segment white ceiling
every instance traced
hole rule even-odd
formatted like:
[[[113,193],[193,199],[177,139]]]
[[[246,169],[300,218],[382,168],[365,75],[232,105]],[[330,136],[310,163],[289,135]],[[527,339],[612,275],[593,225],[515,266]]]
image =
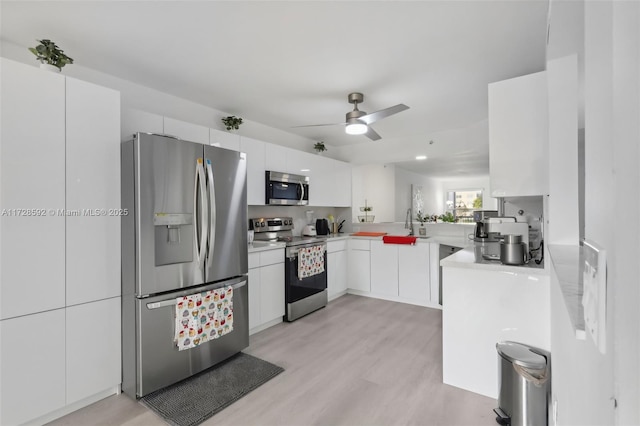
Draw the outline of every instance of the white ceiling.
[[[235,115],[315,140],[321,140],[348,157],[370,150],[376,162],[407,162],[402,166],[432,176],[444,175],[488,173],[488,146],[486,134],[468,135],[456,144],[456,150],[449,152],[437,136],[472,126],[486,132],[487,106],[487,83],[544,70],[548,0],[469,1],[159,1],[1,1],[1,39],[22,46],[35,46],[35,39],[52,38],[76,63]],[[358,90],[366,96],[359,109],[370,113],[402,102],[411,108],[372,125],[383,138],[375,144],[364,136],[347,136],[342,126],[291,128],[299,125],[342,122],[353,106],[347,102],[347,94]],[[411,159],[417,146],[425,146],[426,151],[441,146],[418,166]]]

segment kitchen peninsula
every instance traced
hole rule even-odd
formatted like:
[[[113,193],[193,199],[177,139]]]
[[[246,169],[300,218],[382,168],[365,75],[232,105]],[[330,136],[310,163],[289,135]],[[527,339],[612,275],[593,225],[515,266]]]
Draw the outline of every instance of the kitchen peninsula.
[[[525,266],[510,266],[483,259],[480,247],[469,247],[442,260],[443,280],[443,382],[455,386],[493,398],[498,397],[498,368],[496,343],[503,341],[514,341],[528,345],[550,350],[550,283],[548,270],[532,261]]]

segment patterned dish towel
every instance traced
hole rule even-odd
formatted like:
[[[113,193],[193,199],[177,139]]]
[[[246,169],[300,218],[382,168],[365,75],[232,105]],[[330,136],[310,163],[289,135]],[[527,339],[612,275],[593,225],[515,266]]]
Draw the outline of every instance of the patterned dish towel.
[[[233,331],[233,290],[232,286],[227,287],[177,298],[175,313],[175,330],[174,341],[179,351],[193,348],[206,342],[220,337]]]
[[[318,245],[299,249],[298,254],[298,278],[301,279],[306,278],[321,273],[325,271],[324,260],[324,246]]]

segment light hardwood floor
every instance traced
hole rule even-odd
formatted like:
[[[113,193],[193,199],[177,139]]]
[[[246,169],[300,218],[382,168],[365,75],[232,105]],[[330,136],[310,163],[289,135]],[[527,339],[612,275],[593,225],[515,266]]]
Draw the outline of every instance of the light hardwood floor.
[[[496,405],[496,400],[442,384],[442,316],[439,310],[351,295],[346,295],[333,301],[325,308],[292,323],[282,323],[250,337],[250,347],[245,352],[284,367],[284,372],[206,421],[203,425],[440,425],[496,425],[492,410]],[[110,397],[55,421],[51,425],[165,425],[162,420],[143,406],[124,395]]]

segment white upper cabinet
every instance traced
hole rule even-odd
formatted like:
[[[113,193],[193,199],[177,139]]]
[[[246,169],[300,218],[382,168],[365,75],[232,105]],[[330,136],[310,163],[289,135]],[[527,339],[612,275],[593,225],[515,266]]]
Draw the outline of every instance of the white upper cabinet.
[[[164,130],[164,120],[163,116],[135,109],[127,108],[122,109],[121,122],[121,141],[127,141],[132,139],[135,133],[148,133],[163,134]]]
[[[332,192],[333,205],[337,207],[351,207],[352,170],[352,166],[348,163],[339,161],[335,161],[333,166],[332,181],[333,181]]]
[[[300,171],[290,166],[288,163],[296,163],[289,160],[289,159],[293,154],[292,149],[279,145],[267,143],[265,150],[265,170],[281,172],[286,173],[301,174]]]
[[[164,134],[171,135],[183,140],[205,144],[209,145],[209,128],[204,126],[186,122],[167,117],[164,117]]]
[[[488,92],[489,104],[490,172],[491,197],[544,195],[549,193],[548,176],[548,108],[546,71],[489,84]]]
[[[72,78],[66,80],[66,209],[74,214],[66,217],[66,305],[73,305],[120,295],[120,230],[121,214],[120,179],[120,96],[119,92]]]
[[[240,139],[240,151],[247,154],[247,201],[248,205],[265,205],[265,142],[242,136]]]
[[[65,209],[65,80],[64,76],[2,58],[0,76],[1,82],[0,195],[0,235],[0,319],[8,318],[63,307],[65,303],[65,218],[61,212]]]
[[[240,151],[240,136],[237,134],[225,131],[209,128],[209,144],[236,151]]]

